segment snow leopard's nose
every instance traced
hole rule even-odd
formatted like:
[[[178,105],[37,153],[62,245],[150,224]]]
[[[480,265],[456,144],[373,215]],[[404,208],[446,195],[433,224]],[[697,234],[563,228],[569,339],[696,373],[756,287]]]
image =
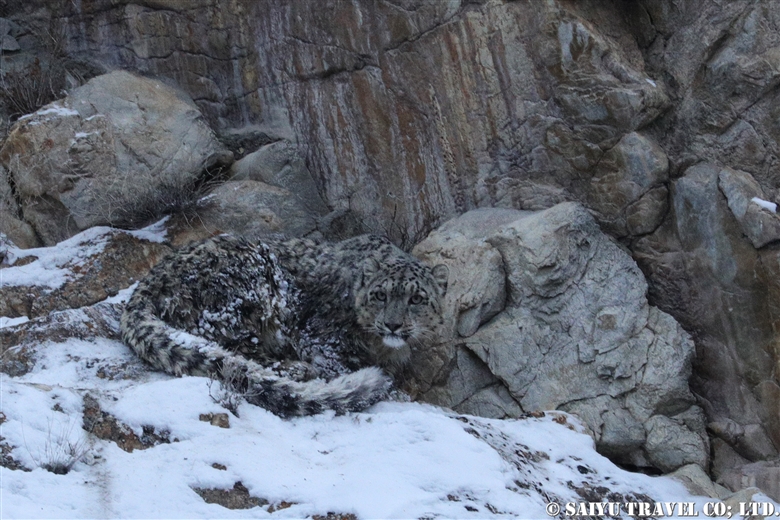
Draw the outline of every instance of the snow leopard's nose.
[[[400,329],[402,325],[403,324],[395,321],[389,321],[391,322],[385,321],[385,325],[390,332],[394,333]]]

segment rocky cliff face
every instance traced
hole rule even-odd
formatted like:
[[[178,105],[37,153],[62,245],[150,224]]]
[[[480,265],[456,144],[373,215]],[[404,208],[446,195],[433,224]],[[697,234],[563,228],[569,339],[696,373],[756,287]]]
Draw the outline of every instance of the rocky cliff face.
[[[780,127],[776,124],[780,77],[780,2],[738,0],[727,2],[682,0],[598,1],[452,1],[378,0],[365,2],[168,0],[54,2],[34,0],[17,9],[0,4],[11,24],[2,26],[5,57],[18,60],[44,46],[47,34],[56,36],[57,48],[83,75],[119,68],[154,76],[186,91],[237,158],[275,141],[296,151],[297,172],[312,181],[329,210],[350,210],[360,224],[411,246],[447,219],[479,206],[541,211],[563,201],[581,201],[603,229],[627,247],[648,279],[650,302],[676,318],[692,334],[696,347],[692,388],[706,412],[713,441],[713,472],[724,480],[743,478],[736,467],[777,458],[780,447],[780,352],[776,335],[780,296],[780,219],[760,201],[778,202]],[[18,206],[19,186],[0,177],[0,214],[6,211],[5,232],[32,239],[43,234]],[[763,463],[749,478],[777,485],[776,467]]]

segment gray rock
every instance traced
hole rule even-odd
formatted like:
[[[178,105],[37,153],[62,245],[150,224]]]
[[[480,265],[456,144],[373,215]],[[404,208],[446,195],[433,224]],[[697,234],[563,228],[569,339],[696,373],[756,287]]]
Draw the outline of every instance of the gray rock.
[[[335,241],[339,241],[359,235],[372,232],[371,230],[357,213],[347,209],[335,210],[317,219],[317,232],[323,236],[326,240]]]
[[[655,415],[645,422],[645,426],[647,433],[647,439],[645,448],[649,461],[656,467],[665,472],[669,472],[689,464],[695,464],[703,468],[708,467],[709,445],[702,437],[688,428],[685,424],[665,416]]]
[[[259,181],[285,189],[292,193],[308,211],[318,214],[325,214],[327,209],[315,182],[304,161],[294,145],[287,141],[283,140],[265,145],[234,163],[231,167],[231,179],[236,181],[243,180]]]
[[[424,401],[455,409],[463,413],[498,418],[517,417],[523,413],[523,409],[506,388],[491,372],[481,359],[467,349],[460,347],[447,350],[441,349],[437,352],[413,353],[415,364],[413,379],[406,383],[414,386],[413,397],[422,397]],[[429,377],[419,377],[425,373]],[[444,360],[444,366],[439,365]]]
[[[668,190],[666,186],[661,186],[651,189],[645,193],[635,202],[628,205],[625,210],[625,217],[626,229],[628,234],[634,236],[644,235],[653,231],[659,227],[667,213],[668,209]]]
[[[0,165],[0,211],[8,212],[14,214],[19,214],[19,208],[17,203],[13,196],[13,192],[9,180],[7,170]]]
[[[639,417],[646,417],[655,412],[670,415],[674,415],[687,409],[691,402],[691,394],[688,384],[689,375],[692,371],[693,345],[689,336],[671,316],[654,307],[649,307],[645,335],[650,342],[647,345],[647,361],[641,373],[641,382],[636,392],[626,397],[626,406]],[[695,431],[703,431],[705,424],[701,424]]]
[[[631,460],[635,466],[641,467],[648,466],[649,462],[641,450],[648,440],[644,425],[626,409],[617,409],[609,407],[609,403],[604,403],[607,411],[599,414],[602,427],[600,438],[597,439],[602,447],[601,450],[604,455],[616,457],[626,461],[626,454],[630,454]],[[593,415],[594,411],[597,415],[599,410],[586,411],[583,407],[577,407],[578,413]]]
[[[780,218],[773,212],[761,206],[752,199],[757,198],[765,201],[766,197],[758,183],[749,173],[725,167],[719,174],[719,187],[726,197],[729,208],[736,218],[745,234],[757,249],[769,243],[780,239]]]
[[[18,121],[0,150],[0,161],[12,176],[25,221],[30,223],[46,244],[52,244],[89,227],[100,224],[136,224],[159,215],[167,204],[184,205],[197,195],[194,186],[207,169],[230,163],[233,155],[220,145],[195,106],[184,93],[159,82],[123,72],[114,72],[97,78],[72,92],[64,99]]]
[[[596,172],[588,187],[589,205],[598,212],[600,221],[613,235],[620,236],[652,231],[658,225],[666,212],[664,188],[662,184],[668,179],[668,158],[659,145],[650,139],[636,132],[632,132],[623,136],[617,144],[606,152],[598,164]],[[651,190],[654,194],[644,198]],[[626,221],[631,217],[631,225]]]
[[[523,212],[511,210],[475,210],[445,224],[437,230],[433,231],[425,241],[415,247],[412,254],[432,264],[439,261],[449,267],[450,281],[448,285],[447,315],[456,321],[448,324],[449,333],[457,329],[457,335],[464,338],[473,335],[479,326],[492,318],[504,308],[506,297],[505,274],[500,253],[491,245],[477,238],[487,230],[496,226],[498,222],[509,222],[523,216]],[[475,266],[480,266],[476,273]]]
[[[13,242],[4,233],[0,232],[0,265],[6,264],[10,263],[13,254],[10,250],[16,247]]]
[[[32,248],[42,245],[36,234],[34,229],[26,222],[16,217],[13,213],[0,210],[0,230],[9,236],[19,247],[26,248]]]
[[[773,458],[779,454],[767,436],[766,432],[762,426],[758,424],[753,424],[743,425],[729,419],[723,419],[719,421],[712,422],[707,425],[708,429],[716,436],[725,441],[740,455],[748,460],[763,460]]]
[[[8,172],[0,165],[0,233],[4,233],[18,246],[24,248],[36,247],[41,245],[32,227],[21,219],[21,211],[18,204],[15,199],[8,178]]]
[[[683,466],[667,475],[683,483],[688,491],[694,495],[707,496],[711,498],[720,499],[724,498],[732,494],[727,488],[713,482],[704,470],[698,464],[691,464]]]
[[[9,34],[4,35],[0,36],[0,51],[5,52],[10,52],[19,51],[21,48],[19,44],[15,38]]]
[[[718,482],[734,491],[738,491],[744,488],[757,487],[775,501],[780,501],[780,461],[775,460],[773,461],[764,461],[747,464],[733,468],[728,472],[722,475],[718,478]]]
[[[525,210],[543,210],[566,201],[570,198],[565,189],[537,181],[507,177],[499,180],[495,183],[495,199],[493,203],[496,207],[509,208],[517,208]]]
[[[18,26],[6,18],[0,18],[0,52],[12,52],[19,51],[21,48],[13,34],[11,34],[13,28],[18,30]]]
[[[707,467],[709,450],[703,415],[688,387],[694,350],[692,341],[673,318],[647,303],[645,279],[632,259],[603,233],[588,212],[578,204],[566,203],[535,213],[506,210],[475,210],[444,224],[413,250],[428,263],[448,263],[452,289],[446,294],[443,339],[433,350],[415,355],[412,372],[420,398],[470,413],[502,416],[524,411],[559,409],[579,415],[595,435],[598,449],[615,460],[639,466],[652,466],[668,471],[692,462]],[[502,290],[507,293],[502,307],[494,303],[502,300]],[[472,310],[492,310],[481,314]]]
[[[685,170],[684,174],[670,183],[671,217],[653,233],[640,239],[633,245],[636,258],[650,279],[652,299],[679,317],[684,327],[695,332],[698,341],[696,367],[691,383],[706,409],[710,423],[723,424],[733,421],[743,433],[749,425],[751,435],[725,435],[713,430],[725,442],[713,443],[716,466],[731,460],[730,449],[754,460],[774,456],[778,446],[777,425],[770,418],[777,414],[776,383],[771,368],[776,362],[777,351],[766,347],[774,343],[773,314],[774,302],[780,293],[776,287],[778,278],[777,253],[769,246],[756,251],[755,245],[744,236],[745,228],[738,220],[740,214],[747,216],[751,198],[758,188],[746,174],[711,163],[699,163]],[[770,219],[776,217],[762,209]]]
[[[321,214],[313,213],[290,191],[258,181],[250,180],[228,181],[218,186],[199,202],[195,224],[204,228],[211,234],[218,232],[227,232],[254,239],[270,235],[283,235],[293,237],[304,236],[316,229],[316,220]]]

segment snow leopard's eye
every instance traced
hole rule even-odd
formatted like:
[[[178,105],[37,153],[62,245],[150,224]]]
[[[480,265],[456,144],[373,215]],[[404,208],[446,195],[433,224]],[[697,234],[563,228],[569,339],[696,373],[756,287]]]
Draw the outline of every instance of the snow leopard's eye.
[[[386,301],[386,296],[385,292],[380,290],[381,291],[376,291],[374,294],[375,299],[378,301],[382,302]]]
[[[418,305],[422,303],[424,299],[422,295],[418,293],[419,294],[415,294],[410,298],[409,303],[413,305]]]

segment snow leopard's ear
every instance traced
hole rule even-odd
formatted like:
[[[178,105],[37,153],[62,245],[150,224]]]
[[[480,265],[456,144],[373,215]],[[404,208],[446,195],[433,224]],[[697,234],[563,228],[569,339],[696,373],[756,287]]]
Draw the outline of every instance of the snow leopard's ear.
[[[365,259],[362,266],[362,270],[361,274],[360,285],[364,287],[373,279],[380,270],[381,266],[377,259],[370,257]]]
[[[432,268],[432,273],[435,281],[441,289],[443,296],[446,292],[448,284],[449,270],[447,266],[443,264],[439,264]]]

